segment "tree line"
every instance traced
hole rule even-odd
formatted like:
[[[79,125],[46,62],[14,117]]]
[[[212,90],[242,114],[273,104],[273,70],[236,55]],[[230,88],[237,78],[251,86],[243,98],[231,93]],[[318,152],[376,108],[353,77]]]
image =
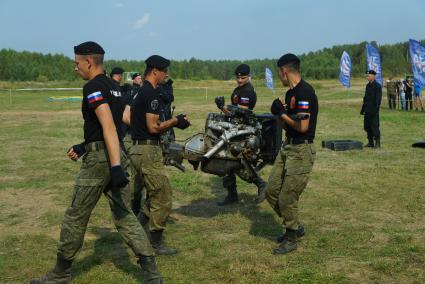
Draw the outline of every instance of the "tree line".
[[[73,70],[74,64],[72,59],[61,54],[44,54],[26,51],[20,52],[10,49],[0,49],[0,81],[49,81],[62,80],[71,81],[80,79]],[[339,78],[339,62],[343,51],[347,51],[352,61],[352,77],[363,76],[366,70],[366,61],[365,42],[354,44],[339,45],[299,55],[302,61],[301,67],[303,76],[309,79],[326,79]],[[192,58],[188,60],[172,60],[170,71],[171,77],[176,79],[199,80],[213,79],[218,80],[232,80],[235,67],[242,61],[234,60],[203,60]],[[375,42],[370,43],[379,49],[381,56],[384,77],[393,76],[401,76],[412,72],[408,56],[408,42],[380,45]],[[276,58],[272,59],[254,59],[243,62],[250,65],[253,79],[263,79],[265,67],[271,68],[276,78]],[[145,65],[143,61],[131,60],[106,60],[105,65],[107,72],[117,65],[128,71],[143,72]],[[425,45],[425,39],[420,42]]]

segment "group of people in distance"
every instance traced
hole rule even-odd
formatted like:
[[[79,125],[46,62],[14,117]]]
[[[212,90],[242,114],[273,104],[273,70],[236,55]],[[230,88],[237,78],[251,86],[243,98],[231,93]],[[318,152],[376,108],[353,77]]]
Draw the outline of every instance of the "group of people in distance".
[[[106,76],[103,65],[105,51],[98,43],[90,41],[74,46],[75,62],[75,71],[88,83],[84,84],[82,105],[84,141],[69,148],[67,155],[72,161],[83,160],[76,180],[70,206],[66,210],[62,224],[55,267],[42,278],[31,280],[31,284],[71,283],[71,266],[82,246],[90,215],[102,195],[106,197],[110,206],[113,221],[119,233],[137,258],[143,273],[143,283],[164,283],[158,270],[155,255],[170,255],[178,252],[164,245],[163,233],[172,207],[172,190],[166,174],[160,142],[160,134],[174,127],[185,129],[191,125],[186,114],[162,118],[164,108],[159,93],[160,86],[166,84],[170,60],[158,55],[152,55],[145,60],[146,68],[142,77],[139,73],[132,79],[143,80],[139,87],[135,85],[135,92],[130,102],[123,99],[119,85],[113,80],[116,74],[111,74],[112,79]],[[304,235],[304,228],[298,218],[298,203],[300,196],[307,185],[314,162],[316,153],[314,142],[318,111],[318,99],[312,86],[302,79],[300,71],[300,60],[295,54],[284,54],[277,62],[279,78],[287,90],[284,98],[276,98],[271,104],[270,111],[279,119],[286,134],[280,152],[277,156],[267,184],[257,176],[252,181],[257,185],[259,202],[266,199],[278,216],[282,219],[283,233],[278,239],[279,245],[271,252],[277,255],[291,252],[297,248],[299,238]],[[235,74],[238,85],[231,97],[231,103],[240,107],[254,108],[256,98],[248,95],[251,91],[249,66],[244,64],[237,67]],[[137,217],[132,209],[133,193],[129,185],[129,174],[132,168],[143,184],[146,195]],[[228,196],[220,205],[238,202],[234,173],[230,173],[227,182]],[[225,113],[225,104],[216,100],[217,106]],[[130,128],[128,132],[123,131],[123,125]]]
[[[392,76],[386,82],[388,105],[389,103],[389,109],[395,110],[400,109],[403,111],[413,111],[413,109],[416,111],[420,111],[424,112],[424,108],[422,100],[421,87],[417,84],[415,84],[412,77],[408,76],[399,80],[395,80]]]

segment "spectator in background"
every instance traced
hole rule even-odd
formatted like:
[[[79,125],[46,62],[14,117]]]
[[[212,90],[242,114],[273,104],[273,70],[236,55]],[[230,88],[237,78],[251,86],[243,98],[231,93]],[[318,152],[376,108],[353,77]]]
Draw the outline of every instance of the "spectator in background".
[[[421,90],[421,86],[419,86],[416,82],[414,85],[414,101],[415,109],[417,112],[420,104],[421,111],[423,112],[424,110],[422,100]]]
[[[401,110],[404,111],[406,110],[406,106],[405,93],[404,89],[405,81],[402,77],[398,83],[398,85],[400,100]]]
[[[409,111],[409,105],[410,107],[410,111],[414,110],[413,109],[412,93],[413,89],[413,80],[411,79],[406,79],[404,82],[404,89],[406,101],[406,111]]]
[[[397,89],[397,81],[393,80],[393,79],[391,76],[387,81],[387,95],[389,107],[389,109],[391,109],[395,110],[396,108]]]

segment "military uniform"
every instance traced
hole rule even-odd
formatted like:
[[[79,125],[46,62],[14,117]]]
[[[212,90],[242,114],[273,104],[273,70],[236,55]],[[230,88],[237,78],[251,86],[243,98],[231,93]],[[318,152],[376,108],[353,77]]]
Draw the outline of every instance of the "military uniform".
[[[102,194],[108,199],[114,223],[119,233],[125,242],[139,259],[145,273],[144,283],[160,283],[160,277],[157,271],[153,256],[154,252],[150,244],[146,234],[131,210],[130,203],[131,194],[128,185],[120,188],[114,186],[112,170],[103,136],[102,127],[95,112],[96,108],[103,104],[108,104],[110,108],[119,139],[123,139],[120,131],[124,107],[120,92],[115,83],[103,74],[99,74],[88,82],[83,89],[82,113],[84,120],[84,144],[85,150],[80,171],[76,179],[71,204],[66,211],[61,229],[57,257],[57,263],[54,270],[39,280],[34,280],[30,283],[70,283],[70,270],[72,262],[81,248],[89,219],[91,214]],[[83,52],[93,46],[99,49],[99,45],[89,42],[75,48],[76,52]],[[128,170],[128,159],[122,150],[121,155],[121,166],[123,170]]]
[[[380,147],[380,139],[379,118],[379,114],[380,106],[382,98],[382,88],[380,84],[375,80],[366,85],[365,91],[365,95],[363,99],[363,103],[361,111],[361,114],[364,114],[364,129],[367,133],[367,137],[369,142],[367,146],[370,147]]]
[[[298,217],[298,202],[300,197],[308,183],[310,173],[314,163],[316,152],[314,142],[318,111],[318,100],[314,90],[308,83],[301,79],[297,85],[286,92],[285,99],[285,103],[288,109],[284,112],[288,115],[295,115],[299,113],[310,113],[308,129],[306,133],[300,133],[287,124],[286,131],[286,139],[282,144],[280,152],[277,156],[266,186],[266,199],[278,216],[282,218],[282,225],[285,233],[280,239],[281,243],[279,247],[273,251],[277,254],[286,253],[296,248],[297,236],[300,236],[300,230],[304,233]],[[278,67],[284,66],[289,63],[295,61],[300,62],[296,55],[288,54],[281,57],[278,62]],[[282,104],[282,109],[286,108]],[[276,114],[272,108],[272,113]]]
[[[266,199],[275,211],[283,220],[283,227],[287,229],[298,230],[299,223],[298,214],[298,201],[301,194],[307,185],[309,176],[314,163],[316,151],[313,143],[315,135],[315,131],[318,111],[318,101],[314,89],[302,79],[297,86],[286,93],[285,102],[289,107],[288,114],[295,114],[299,112],[310,114],[309,130],[304,134],[300,133],[288,126],[286,133],[286,140],[282,145],[281,150],[276,159],[266,187]]]
[[[241,86],[236,87],[230,97],[232,105],[237,106],[241,106],[253,110],[256,104],[257,98],[256,93],[251,83],[249,81]],[[238,201],[238,197],[236,179],[236,174],[232,172],[223,177],[222,184],[227,189],[228,193],[224,200],[218,203],[219,206],[230,204]],[[244,170],[244,169],[236,173],[240,178],[247,182],[256,184],[258,191],[258,197],[257,201],[261,203],[264,199],[264,193],[265,183],[258,174],[254,173],[248,169]],[[249,76],[250,72],[249,66],[245,64],[241,64],[236,68],[235,73],[236,76]]]
[[[396,108],[396,102],[398,91],[398,84],[396,81],[392,80],[388,80],[387,83],[387,95],[389,107],[389,109],[391,109],[395,110]]]

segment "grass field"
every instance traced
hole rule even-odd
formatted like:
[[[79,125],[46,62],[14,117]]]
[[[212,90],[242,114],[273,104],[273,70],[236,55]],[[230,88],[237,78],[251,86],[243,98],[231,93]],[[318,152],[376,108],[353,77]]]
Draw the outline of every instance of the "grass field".
[[[319,98],[320,109],[316,137],[317,157],[308,187],[300,199],[300,214],[307,231],[296,252],[282,256],[273,256],[270,251],[276,246],[274,238],[281,233],[280,221],[266,202],[255,205],[256,187],[238,180],[241,203],[223,208],[215,205],[225,194],[220,178],[192,170],[188,164],[186,174],[171,167],[168,172],[174,191],[173,217],[177,220],[168,225],[167,242],[181,252],[175,257],[159,256],[157,262],[166,283],[425,283],[425,150],[410,147],[413,142],[425,139],[425,113],[390,111],[384,98],[381,115],[382,149],[338,152],[320,148],[321,141],[333,139],[353,139],[365,141],[362,118],[359,113],[366,80],[355,80],[348,96],[336,81],[312,81]],[[79,96],[79,91],[55,92],[13,92],[11,101],[9,91],[0,91],[0,283],[24,283],[47,272],[54,264],[61,221],[65,209],[70,202],[73,182],[80,165],[67,159],[65,152],[72,145],[82,141],[82,121],[79,102],[46,102],[49,96]],[[106,199],[102,198],[94,212],[90,221],[84,245],[73,267],[73,283],[140,283],[143,276],[131,252],[123,243],[113,227]],[[176,82],[176,113],[187,113],[193,125],[185,131],[177,130],[177,139],[183,139],[202,130],[207,112],[217,111],[212,99],[219,94],[229,98],[234,82],[199,81],[195,82]],[[258,95],[257,112],[268,112],[272,100],[276,96],[256,82]],[[272,167],[268,166],[260,173],[266,180]],[[206,98],[205,89],[194,87],[208,87]]]

